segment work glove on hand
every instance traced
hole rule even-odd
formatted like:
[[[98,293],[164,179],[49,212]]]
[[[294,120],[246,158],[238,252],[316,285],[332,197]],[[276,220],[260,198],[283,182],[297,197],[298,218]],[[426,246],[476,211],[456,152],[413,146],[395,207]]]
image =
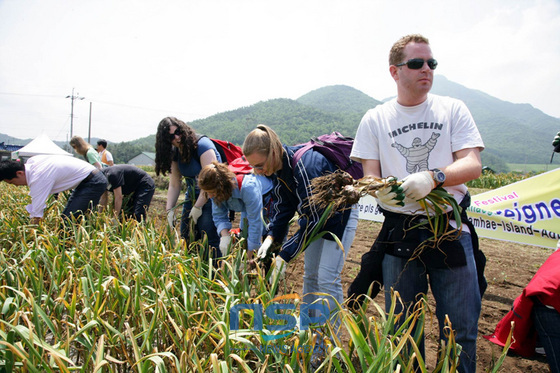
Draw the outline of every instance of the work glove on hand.
[[[554,147],[554,151],[560,153],[560,132],[558,132],[555,137],[552,143],[552,144]]]
[[[175,210],[173,209],[169,209],[167,212],[167,221],[170,228],[175,228]]]
[[[219,248],[222,254],[222,256],[227,256],[230,244],[231,244],[232,237],[228,235],[226,236],[221,236],[219,246]]]
[[[280,280],[284,278],[287,265],[288,265],[278,254],[275,258],[274,264],[272,268],[272,273],[269,279],[269,282],[271,285],[275,283],[277,279]]]
[[[189,214],[189,219],[190,217],[193,221],[196,225],[198,220],[202,214],[202,209],[197,207],[193,206]]]
[[[402,187],[397,185],[392,185],[394,186],[389,186],[376,191],[376,198],[385,205],[390,206],[405,206],[403,201],[405,197],[404,192]]]
[[[401,186],[403,190],[405,195],[409,198],[417,201],[427,196],[435,187],[435,183],[429,171],[423,171],[416,173],[412,174],[404,178]]]
[[[263,243],[260,247],[257,252],[257,257],[260,259],[264,259],[267,255],[270,248],[273,242],[273,238],[271,236],[267,236],[267,237]]]

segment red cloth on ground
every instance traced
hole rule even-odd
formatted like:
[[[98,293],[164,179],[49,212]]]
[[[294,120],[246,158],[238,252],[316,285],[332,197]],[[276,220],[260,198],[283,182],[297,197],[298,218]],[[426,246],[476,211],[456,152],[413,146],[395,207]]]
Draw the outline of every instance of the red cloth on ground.
[[[533,305],[533,297],[537,297],[542,304],[553,307],[560,313],[560,250],[557,250],[549,256],[525,288],[520,296],[515,299],[512,308],[497,325],[494,333],[483,337],[488,340],[501,346],[504,346],[511,329],[511,321],[515,322],[515,326],[513,334],[513,341],[511,345],[510,350],[524,357],[530,357],[535,354],[536,334],[531,316]]]

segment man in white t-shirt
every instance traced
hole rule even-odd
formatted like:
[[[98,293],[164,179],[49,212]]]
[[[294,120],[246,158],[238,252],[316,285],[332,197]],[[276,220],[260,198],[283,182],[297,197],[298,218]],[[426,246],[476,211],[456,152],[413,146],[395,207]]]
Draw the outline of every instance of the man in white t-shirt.
[[[101,139],[97,141],[97,149],[96,149],[100,157],[103,167],[112,166],[114,165],[113,157],[111,153],[107,150],[106,149],[107,145],[107,141],[103,139]]]
[[[10,184],[23,186],[27,184],[32,201],[26,208],[30,215],[32,224],[37,224],[42,219],[47,199],[49,195],[73,189],[62,214],[66,218],[79,215],[97,205],[101,196],[106,191],[107,180],[101,171],[83,160],[68,156],[60,155],[39,155],[30,158],[24,165],[22,162],[9,160],[0,162],[0,179]]]
[[[427,294],[429,284],[436,301],[436,312],[440,328],[440,339],[447,340],[443,331],[447,314],[456,333],[455,341],[462,346],[459,372],[476,372],[476,344],[481,298],[474,252],[479,253],[476,239],[472,239],[469,229],[463,224],[459,237],[430,248],[421,246],[431,235],[428,229],[413,229],[414,225],[425,221],[424,211],[417,201],[425,197],[436,187],[444,187],[459,202],[469,198],[465,182],[478,178],[481,173],[480,153],[484,145],[473,118],[464,103],[456,99],[429,94],[437,62],[433,57],[428,40],[420,35],[408,35],[396,42],[391,49],[389,59],[389,71],[397,86],[397,97],[368,111],[364,116],[357,131],[351,157],[362,163],[364,174],[380,178],[394,176],[403,182],[400,190],[385,189],[378,192],[377,199],[385,217],[383,228],[371,250],[362,257],[360,272],[349,289],[350,298],[365,294],[377,275],[384,285],[387,312],[391,306],[391,289],[397,290],[409,312],[421,294]],[[404,310],[400,302],[396,307],[395,314]],[[451,226],[457,227],[461,222],[450,221]],[[423,342],[420,348],[424,353]]]

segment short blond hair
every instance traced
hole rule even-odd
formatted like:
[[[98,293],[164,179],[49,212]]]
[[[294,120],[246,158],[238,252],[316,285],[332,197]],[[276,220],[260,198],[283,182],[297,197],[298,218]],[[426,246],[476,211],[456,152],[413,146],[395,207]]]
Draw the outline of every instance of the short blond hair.
[[[396,65],[403,62],[404,58],[404,48],[410,43],[420,43],[429,44],[429,40],[425,37],[419,34],[412,34],[401,37],[398,41],[395,42],[391,48],[389,56],[389,65]]]

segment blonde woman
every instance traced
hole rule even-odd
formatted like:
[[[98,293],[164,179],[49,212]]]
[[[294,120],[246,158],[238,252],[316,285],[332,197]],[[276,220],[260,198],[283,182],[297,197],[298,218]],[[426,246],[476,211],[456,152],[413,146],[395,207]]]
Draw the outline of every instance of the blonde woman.
[[[75,151],[79,154],[83,156],[86,161],[87,161],[98,169],[102,169],[101,161],[98,154],[96,150],[81,137],[79,136],[73,136],[70,141],[70,144]]]
[[[310,304],[328,294],[327,300],[331,314],[335,313],[343,301],[341,278],[341,272],[355,235],[358,219],[358,210],[351,206],[343,211],[334,214],[322,226],[318,227],[323,211],[308,201],[311,194],[310,184],[312,179],[335,171],[337,166],[312,148],[304,153],[292,169],[292,160],[294,153],[303,145],[287,146],[282,144],[277,134],[270,128],[264,125],[259,125],[246,137],[243,147],[243,153],[253,168],[255,173],[274,177],[275,182],[274,189],[274,215],[270,223],[268,236],[258,251],[258,257],[265,257],[273,242],[282,243],[281,251],[275,259],[271,281],[283,275],[287,264],[305,248],[303,288],[304,302]],[[289,222],[297,211],[299,218],[299,230],[283,244],[283,239],[287,234]],[[316,227],[319,232],[331,232],[315,240],[309,244],[310,234]],[[337,317],[334,321],[336,330],[341,322]],[[333,236],[339,239],[343,247],[339,247]]]

